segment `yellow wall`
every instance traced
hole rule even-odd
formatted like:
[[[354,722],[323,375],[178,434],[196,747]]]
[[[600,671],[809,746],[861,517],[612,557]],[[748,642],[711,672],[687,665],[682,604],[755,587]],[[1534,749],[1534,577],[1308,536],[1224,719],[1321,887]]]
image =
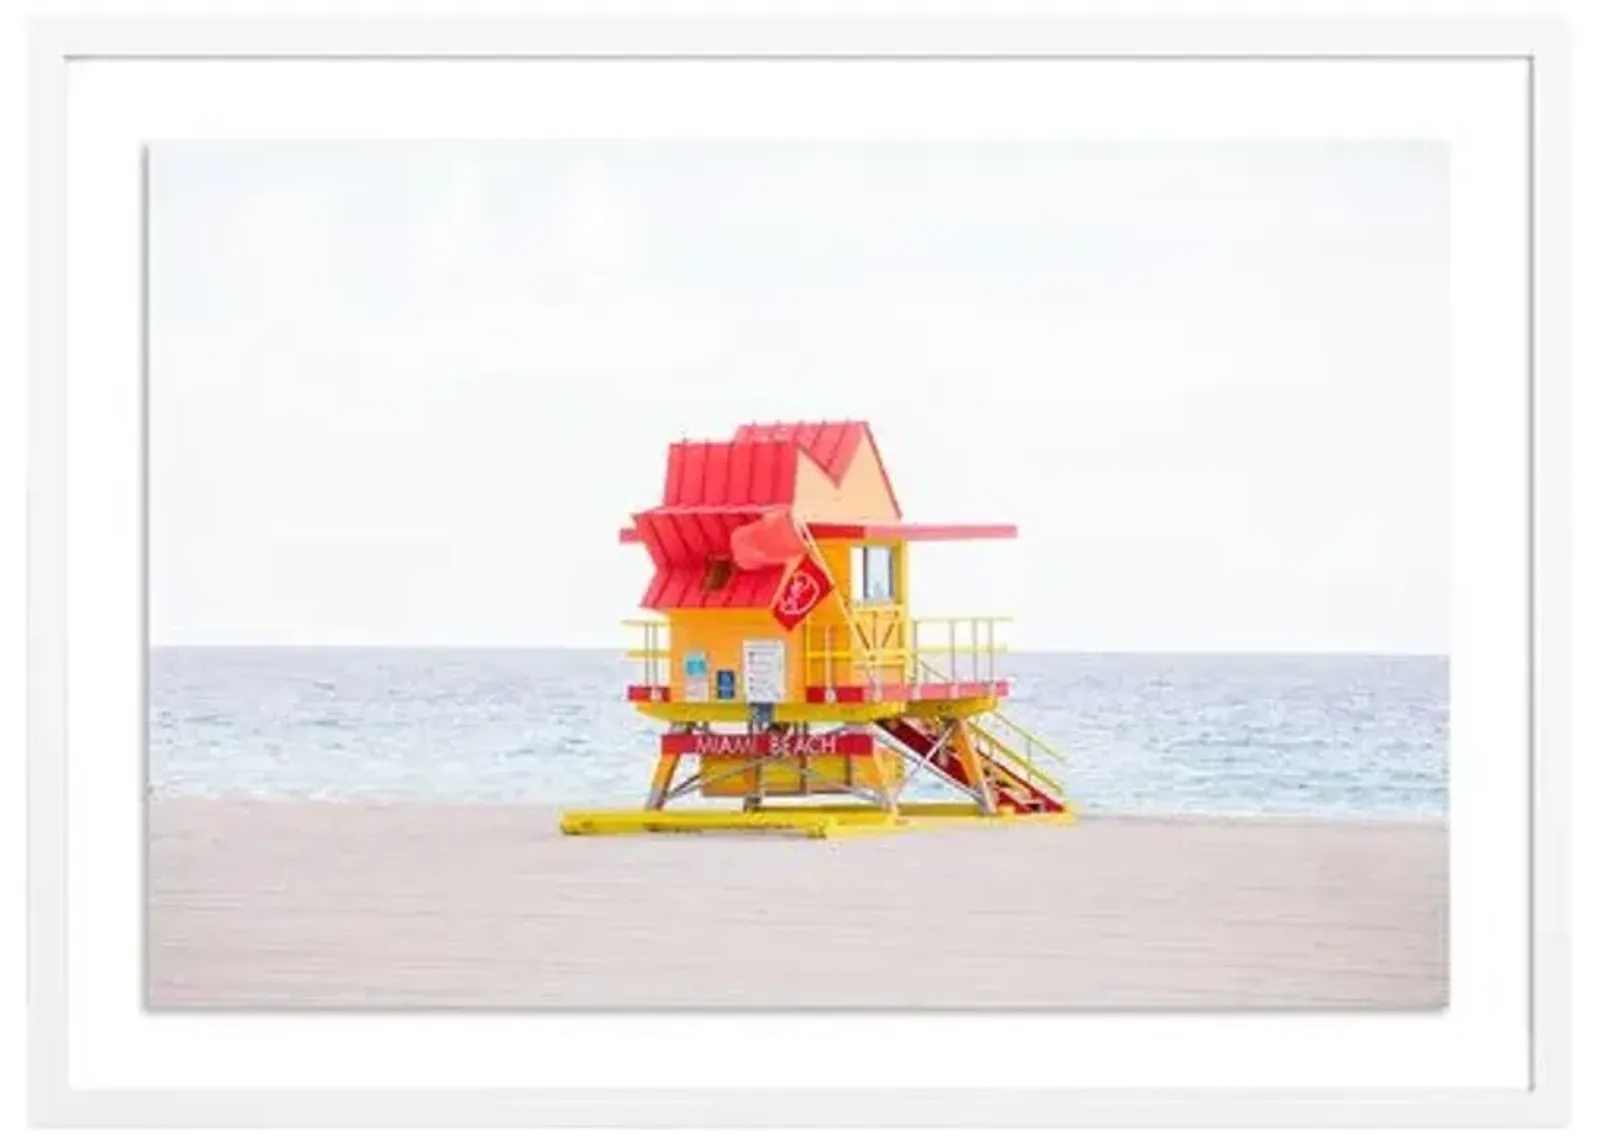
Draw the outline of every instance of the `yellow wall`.
[[[839,600],[848,603],[851,590],[851,553],[856,545],[853,541],[841,540],[822,540],[817,542],[817,546],[836,589]],[[842,614],[835,606],[828,622],[843,622]]]
[[[851,637],[843,605],[850,603],[852,551],[862,545],[856,540],[822,540],[817,545],[836,589],[805,622],[787,633],[766,609],[685,609],[669,611],[671,659],[668,682],[679,698],[684,695],[683,661],[687,652],[702,651],[708,655],[710,699],[715,699],[715,672],[723,668],[738,672],[738,699],[744,701],[742,649],[745,638],[783,639],[786,647],[787,701],[803,702],[806,680],[804,632],[809,628],[811,650],[821,652],[824,646],[824,629],[831,631],[831,648],[844,653]],[[906,595],[908,544],[894,543],[898,600],[903,609]],[[841,685],[866,682],[865,674],[841,657],[833,663],[832,681]],[[904,646],[909,632],[904,620],[890,646]],[[820,684],[825,675],[820,661],[811,665],[811,682]],[[898,670],[884,675],[885,682],[903,678]]]
[[[715,700],[715,677],[718,670],[730,669],[737,672],[739,701],[744,701],[743,641],[747,638],[782,639],[786,644],[787,701],[803,701],[804,691],[800,627],[786,633],[767,609],[683,609],[668,612],[672,655],[669,682],[677,697],[682,695],[685,681],[683,671],[684,657],[692,651],[703,651],[708,655],[710,699]]]

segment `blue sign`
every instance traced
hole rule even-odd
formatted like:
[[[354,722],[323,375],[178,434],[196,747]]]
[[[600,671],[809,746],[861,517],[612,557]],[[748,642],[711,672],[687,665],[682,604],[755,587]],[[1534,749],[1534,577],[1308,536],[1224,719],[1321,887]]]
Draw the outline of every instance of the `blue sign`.
[[[718,700],[732,700],[736,698],[737,686],[737,676],[735,671],[730,669],[721,669],[716,672],[716,696]]]
[[[685,655],[685,675],[689,678],[694,678],[707,676],[709,672],[708,656],[703,652],[691,652]]]

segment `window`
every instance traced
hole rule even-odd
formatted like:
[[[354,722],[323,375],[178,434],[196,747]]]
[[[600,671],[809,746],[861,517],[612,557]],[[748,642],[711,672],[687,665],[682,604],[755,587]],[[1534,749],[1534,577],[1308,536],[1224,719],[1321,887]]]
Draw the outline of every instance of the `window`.
[[[733,567],[731,559],[726,557],[712,557],[708,562],[703,587],[705,591],[710,592],[720,591],[726,586],[732,575]]]
[[[888,603],[894,601],[894,548],[881,546],[866,546],[854,549],[852,553],[852,593],[854,601],[860,603]]]

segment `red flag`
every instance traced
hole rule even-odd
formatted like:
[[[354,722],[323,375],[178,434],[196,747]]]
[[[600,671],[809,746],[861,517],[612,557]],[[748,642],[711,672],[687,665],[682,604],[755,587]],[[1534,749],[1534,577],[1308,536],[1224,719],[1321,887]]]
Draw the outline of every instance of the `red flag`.
[[[805,553],[805,544],[787,511],[779,510],[767,514],[758,519],[733,530],[729,542],[731,555],[736,566],[743,570],[752,570],[783,565]]]
[[[806,618],[834,588],[825,570],[810,554],[806,554],[792,568],[784,580],[771,605],[772,614],[786,630],[790,630]]]

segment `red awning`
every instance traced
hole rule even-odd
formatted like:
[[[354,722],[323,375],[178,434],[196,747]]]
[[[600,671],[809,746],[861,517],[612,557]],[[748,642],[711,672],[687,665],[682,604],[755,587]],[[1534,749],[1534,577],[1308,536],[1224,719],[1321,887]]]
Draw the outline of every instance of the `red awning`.
[[[946,541],[980,539],[1015,539],[1019,531],[1015,524],[958,524],[926,525],[898,523],[847,524],[815,523],[809,525],[810,533],[817,539],[901,540],[914,541]]]
[[[760,518],[758,510],[743,511],[654,509],[634,515],[635,525],[640,541],[647,547],[657,568],[680,567],[704,568],[709,557],[730,556],[730,539],[733,531]]]
[[[761,511],[723,511],[711,509],[664,508],[636,514],[636,536],[647,548],[657,569],[640,605],[647,610],[663,610],[675,608],[766,608],[778,590],[786,568],[782,565],[746,570],[733,565],[730,540],[734,531],[762,518]],[[728,560],[718,579],[711,575],[714,562]]]
[[[767,608],[783,580],[784,569],[780,567],[746,571],[734,570],[720,589],[708,589],[708,572],[706,568],[669,567],[657,570],[639,606],[649,610],[666,610],[676,608]]]

